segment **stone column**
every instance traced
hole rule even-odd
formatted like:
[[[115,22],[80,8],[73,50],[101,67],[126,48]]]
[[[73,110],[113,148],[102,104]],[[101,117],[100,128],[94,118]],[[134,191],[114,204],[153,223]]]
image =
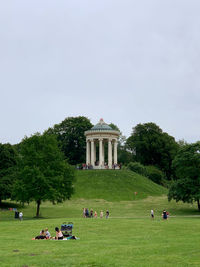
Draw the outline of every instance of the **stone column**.
[[[112,169],[112,143],[111,139],[108,139],[108,163],[109,169]]]
[[[87,165],[90,164],[90,153],[91,155],[90,150],[90,142],[91,141],[87,140],[86,149],[86,163]]]
[[[91,164],[94,168],[94,141],[92,138],[91,143]]]
[[[102,148],[102,143],[103,139],[100,138],[99,141],[99,166],[101,169],[103,162],[102,155],[103,157]]]
[[[104,144],[105,144],[103,140],[102,145],[102,164],[104,168],[105,160],[105,153],[104,150],[105,152],[104,148]]]
[[[117,164],[117,140],[114,140],[114,164]]]
[[[96,158],[96,142],[94,142],[94,164],[95,166]]]

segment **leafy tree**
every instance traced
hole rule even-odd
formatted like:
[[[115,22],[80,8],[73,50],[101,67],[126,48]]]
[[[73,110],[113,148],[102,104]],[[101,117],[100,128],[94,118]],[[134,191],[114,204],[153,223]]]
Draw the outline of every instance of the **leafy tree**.
[[[156,124],[151,122],[152,123],[138,124],[134,129],[133,127],[133,132],[131,136],[127,140],[127,146],[132,152],[136,160],[144,165],[153,165],[157,167],[163,171],[166,175],[169,180],[172,174],[172,169],[171,167],[172,161],[176,154],[178,149],[178,145],[173,137],[162,131]]]
[[[13,193],[12,197],[16,200],[25,203],[25,202],[36,201],[37,207],[36,217],[40,216],[39,215],[40,206],[42,202],[48,200],[53,203],[57,202],[61,202],[69,198],[73,192],[73,188],[72,184],[74,177],[74,171],[70,165],[65,162],[63,153],[60,150],[55,136],[45,134],[41,136],[39,133],[34,135],[29,138],[25,138],[20,145],[20,157],[18,161],[16,174],[17,180],[14,186]]]
[[[112,123],[110,123],[109,126],[114,130],[119,132],[120,133],[118,143],[118,147],[123,147],[126,140],[126,137],[122,135],[122,133],[117,125],[116,125]]]
[[[128,150],[126,144],[125,146],[126,142],[126,138],[122,133],[119,128],[115,124],[111,123],[109,125],[112,129],[120,132],[118,143],[118,162],[122,164],[126,165],[130,162],[134,160],[132,153],[129,151]]]
[[[13,183],[13,179],[12,175],[13,169],[16,164],[17,158],[17,153],[13,146],[10,144],[1,144],[0,142],[0,204],[2,199],[3,200],[4,200],[11,197],[12,187]]]
[[[124,165],[128,165],[130,162],[134,161],[134,157],[132,153],[131,152],[127,150],[125,146],[121,147],[119,147],[118,152],[118,162]]]
[[[169,201],[174,198],[177,202],[180,201],[191,203],[195,200],[197,202],[199,211],[200,211],[200,142],[192,144],[187,144],[181,147],[173,161],[173,168],[175,169],[176,179],[178,179],[173,181],[169,190],[168,197]]]
[[[64,152],[65,156],[68,160],[69,163],[74,165],[77,164],[82,163],[86,161],[85,156],[86,158],[86,139],[84,133],[86,131],[92,128],[92,126],[93,126],[88,118],[81,116],[77,117],[69,117],[64,120],[59,124],[54,125],[54,127],[47,130],[46,133],[56,135],[62,150]]]

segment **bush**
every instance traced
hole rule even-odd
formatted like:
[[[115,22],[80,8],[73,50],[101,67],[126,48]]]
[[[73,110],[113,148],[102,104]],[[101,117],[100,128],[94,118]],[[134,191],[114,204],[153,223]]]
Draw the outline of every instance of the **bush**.
[[[145,166],[141,164],[138,162],[130,162],[127,167],[132,171],[133,171],[144,176],[146,176],[146,170]]]
[[[156,167],[154,166],[147,166],[145,167],[146,171],[146,176],[154,182],[158,184],[163,184],[164,178],[164,173]]]

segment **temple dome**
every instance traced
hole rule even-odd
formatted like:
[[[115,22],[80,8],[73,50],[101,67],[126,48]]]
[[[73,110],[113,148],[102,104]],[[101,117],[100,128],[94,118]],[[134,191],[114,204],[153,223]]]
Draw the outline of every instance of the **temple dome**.
[[[99,123],[98,123],[89,130],[92,131],[113,131],[113,130],[109,125],[105,123],[103,119],[100,119]]]

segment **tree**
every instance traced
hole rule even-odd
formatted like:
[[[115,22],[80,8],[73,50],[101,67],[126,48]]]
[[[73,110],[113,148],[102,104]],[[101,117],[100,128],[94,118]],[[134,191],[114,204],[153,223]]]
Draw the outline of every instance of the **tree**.
[[[187,144],[181,147],[173,161],[173,168],[175,169],[176,179],[172,183],[169,190],[168,197],[169,201],[174,198],[177,202],[180,201],[191,203],[196,200],[198,208],[200,212],[200,142],[192,144]]]
[[[115,124],[111,123],[109,125],[112,129],[120,132],[118,143],[118,149],[117,147],[118,153],[117,151],[118,155],[118,162],[124,165],[126,165],[130,162],[134,160],[133,156],[130,152],[130,151],[127,150],[126,142],[126,138],[122,133],[119,128]],[[107,150],[107,146],[106,144],[106,148]]]
[[[11,197],[12,188],[13,182],[13,176],[12,178],[13,168],[15,167],[17,160],[17,153],[13,146],[12,145],[8,143],[6,144],[1,144],[0,142],[0,204],[1,202],[1,201]]]
[[[157,167],[163,171],[166,175],[169,180],[172,174],[172,169],[171,167],[172,161],[176,154],[178,149],[178,145],[173,137],[162,131],[156,124],[151,122],[152,123],[138,124],[134,129],[133,127],[133,132],[131,136],[127,140],[127,146],[132,152],[136,160],[144,165],[153,165]]]
[[[82,163],[86,161],[85,157],[86,153],[86,139],[84,133],[85,131],[90,130],[93,126],[88,118],[81,116],[77,117],[69,117],[64,120],[59,124],[54,125],[54,127],[47,130],[46,133],[50,134],[54,134],[56,135],[62,150],[64,152],[65,156],[68,160],[69,163],[74,165],[77,164]]]
[[[19,149],[20,156],[17,164],[16,181],[14,187],[12,196],[14,199],[23,203],[32,201],[36,201],[37,207],[36,217],[38,217],[41,203],[47,200],[51,201],[52,203],[59,202],[69,199],[73,192],[73,188],[72,183],[74,179],[74,171],[70,165],[64,160],[64,155],[60,150],[55,136],[46,134],[42,135],[38,133],[29,138],[25,138],[21,143]]]

